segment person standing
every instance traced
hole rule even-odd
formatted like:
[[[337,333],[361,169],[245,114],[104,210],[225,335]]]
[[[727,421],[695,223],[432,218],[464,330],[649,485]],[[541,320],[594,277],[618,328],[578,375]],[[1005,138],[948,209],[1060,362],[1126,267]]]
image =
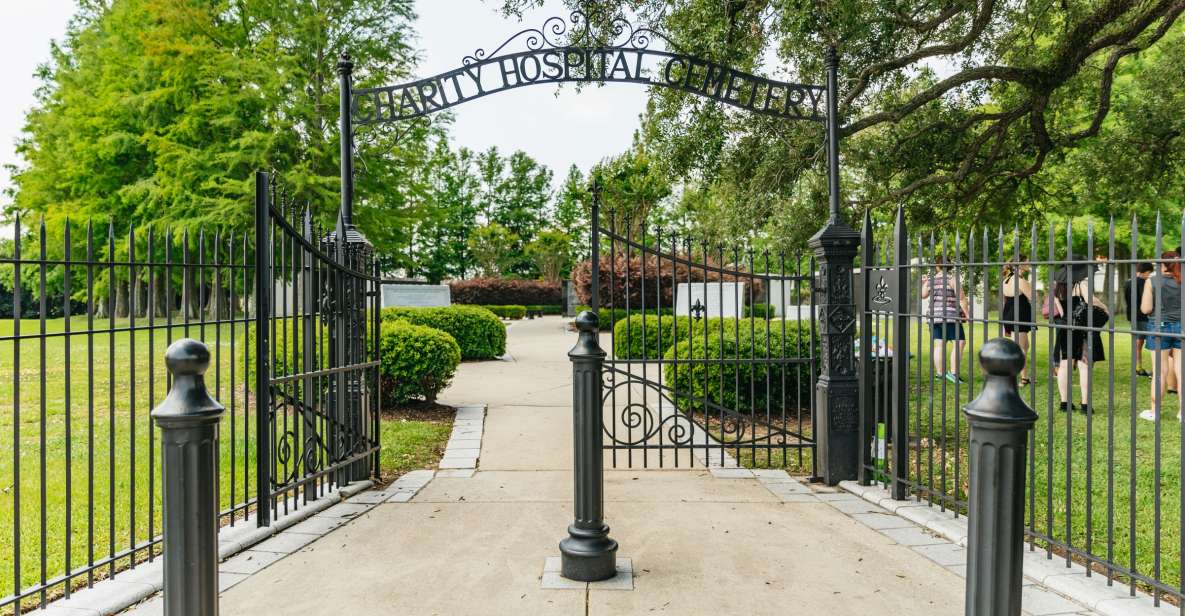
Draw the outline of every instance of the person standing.
[[[1050,320],[1057,326],[1055,338],[1054,358],[1057,363],[1057,380],[1062,412],[1071,410],[1070,395],[1071,372],[1075,368],[1079,375],[1081,402],[1074,410],[1089,414],[1091,412],[1088,377],[1094,362],[1105,360],[1105,351],[1100,332],[1101,327],[1110,319],[1105,305],[1097,295],[1090,295],[1086,278],[1092,274],[1093,266],[1080,264],[1064,268],[1058,275],[1053,291],[1054,309]]]
[[[1002,294],[1004,298],[1001,313],[1001,319],[1006,336],[1014,340],[1025,354],[1026,361],[1020,374],[1020,386],[1026,386],[1031,383],[1028,370],[1029,334],[1034,328],[1032,305],[1032,287],[1027,275],[1030,270],[1026,255],[1020,255],[1018,262],[1005,265],[1002,283]]]
[[[1147,280],[1154,270],[1153,265],[1148,262],[1140,262],[1135,269],[1135,275],[1126,282],[1123,295],[1128,318],[1133,327],[1133,336],[1135,340],[1136,370],[1137,376],[1150,377],[1150,373],[1144,369],[1143,358],[1145,332],[1149,332],[1149,319],[1140,309],[1140,305]]]
[[[1152,421],[1159,420],[1159,412],[1168,383],[1167,375],[1173,375],[1179,383],[1180,376],[1177,372],[1177,357],[1181,350],[1181,322],[1182,318],[1180,253],[1176,251],[1166,251],[1161,254],[1159,275],[1149,278],[1141,297],[1140,310],[1149,320],[1151,334],[1146,337],[1146,347],[1154,353],[1151,389],[1152,408],[1142,412],[1139,417]],[[1178,403],[1178,420],[1182,419],[1180,397]]]
[[[967,297],[963,291],[956,274],[952,272],[946,260],[941,254],[935,257],[935,275],[923,279],[921,295],[923,299],[929,298],[928,314],[931,320],[932,356],[935,366],[935,376],[954,383],[962,381],[959,376],[960,362],[965,345],[965,334],[962,322],[969,313]],[[953,342],[948,365],[946,359],[946,346],[948,341]]]

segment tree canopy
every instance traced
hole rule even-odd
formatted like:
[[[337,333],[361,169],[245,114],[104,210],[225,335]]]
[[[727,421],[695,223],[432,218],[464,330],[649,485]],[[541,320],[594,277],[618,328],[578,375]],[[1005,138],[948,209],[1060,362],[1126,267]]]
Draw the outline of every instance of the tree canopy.
[[[842,0],[834,2],[776,2],[772,0],[607,0],[594,5],[568,0],[569,7],[589,9],[593,27],[607,27],[613,17],[629,17],[667,33],[678,49],[749,71],[795,81],[823,84],[826,47],[838,48],[845,196],[853,217],[868,207],[883,217],[902,204],[915,226],[1009,224],[1051,212],[1124,213],[1172,202],[1178,207],[1181,186],[1180,88],[1171,87],[1185,64],[1179,20],[1184,0],[1034,0],[1018,4],[984,0]],[[757,221],[795,220],[795,228],[765,231],[809,235],[825,215],[823,134],[821,125],[744,114],[680,91],[655,87],[643,128],[654,154],[676,178],[701,183],[744,230]],[[504,9],[512,13],[541,4],[540,0],[505,0]],[[1098,185],[1086,187],[1084,178],[1105,177]]]

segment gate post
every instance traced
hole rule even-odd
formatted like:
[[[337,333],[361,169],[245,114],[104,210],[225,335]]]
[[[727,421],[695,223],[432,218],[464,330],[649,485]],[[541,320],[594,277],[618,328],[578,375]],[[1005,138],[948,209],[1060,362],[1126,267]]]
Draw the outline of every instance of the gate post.
[[[269,526],[271,519],[271,474],[272,452],[271,413],[271,347],[269,339],[274,303],[272,299],[272,260],[270,175],[265,172],[257,172],[255,176],[256,191],[255,200],[255,312],[254,316],[255,334],[254,357],[256,432],[256,520],[259,527]]]
[[[897,296],[895,300],[894,329],[894,342],[896,350],[892,361],[893,365],[892,430],[890,436],[892,440],[892,497],[896,500],[908,499],[909,427],[909,390],[910,324],[909,320],[910,282],[909,263],[910,265],[908,234],[903,208],[898,207],[894,233],[895,273],[897,280]]]
[[[186,338],[172,343],[166,351],[166,364],[175,381],[167,396],[150,414],[161,430],[161,449],[163,510],[163,587],[165,616],[218,615],[218,517],[219,503],[217,466],[219,421],[224,411],[223,406],[209,396],[203,377],[210,364],[210,352],[200,341]]]
[[[560,542],[562,576],[571,580],[590,582],[612,578],[616,573],[617,542],[608,536],[609,528],[603,521],[603,425],[602,374],[605,351],[598,345],[599,327],[597,312],[585,311],[575,318],[580,337],[568,354],[573,365],[574,499],[575,520],[568,528],[569,536]],[[594,290],[599,282],[594,279]]]
[[[1014,341],[998,337],[984,344],[979,354],[980,364],[987,374],[984,388],[980,395],[964,407],[970,430],[969,458],[970,462],[968,560],[965,613],[969,616],[1017,616],[1021,613],[1022,563],[1024,520],[1025,475],[1028,434],[1038,417],[1018,394],[1016,378],[1025,363],[1024,353]]]
[[[843,220],[840,211],[839,174],[839,132],[837,102],[837,55],[833,47],[827,54],[827,112],[829,196],[830,221],[808,242],[818,258],[819,271],[814,288],[817,304],[823,313],[819,325],[821,366],[816,388],[816,419],[815,430],[817,465],[822,478],[828,486],[857,478],[859,462],[859,389],[854,356],[854,339],[856,319],[853,291],[853,267],[861,236]]]
[[[332,322],[336,333],[332,347],[336,350],[334,367],[344,368],[364,362],[366,357],[366,341],[369,334],[366,324],[368,302],[366,284],[357,275],[369,275],[373,245],[357,229],[352,220],[352,203],[354,194],[352,103],[352,61],[348,53],[342,53],[337,66],[339,77],[339,118],[341,169],[341,202],[336,230],[329,235],[337,250],[337,260],[345,269],[334,273],[335,314]],[[331,405],[337,418],[338,446],[336,462],[350,458],[356,453],[369,427],[363,417],[365,377],[364,370],[353,368],[338,373],[334,383],[337,393]],[[369,460],[360,459],[336,472],[338,485],[368,478],[371,467]]]

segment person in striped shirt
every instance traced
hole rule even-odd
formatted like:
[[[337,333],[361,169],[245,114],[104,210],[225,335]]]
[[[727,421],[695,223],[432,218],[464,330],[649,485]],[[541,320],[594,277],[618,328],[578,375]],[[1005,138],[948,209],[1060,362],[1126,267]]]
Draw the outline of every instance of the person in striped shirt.
[[[935,274],[922,280],[922,299],[929,299],[927,314],[931,324],[932,354],[936,377],[945,379],[953,383],[960,382],[959,371],[960,360],[966,344],[964,329],[962,323],[969,313],[967,298],[956,275],[943,255],[936,255],[935,260]],[[950,362],[946,362],[946,345],[951,341]]]

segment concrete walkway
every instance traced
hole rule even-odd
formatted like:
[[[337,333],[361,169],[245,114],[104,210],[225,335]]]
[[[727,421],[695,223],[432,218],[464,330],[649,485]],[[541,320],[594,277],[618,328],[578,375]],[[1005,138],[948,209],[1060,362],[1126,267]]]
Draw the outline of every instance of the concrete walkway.
[[[606,471],[606,507],[612,536],[621,543],[619,557],[632,559],[634,590],[609,590],[595,586],[573,590],[544,590],[541,583],[546,558],[554,555],[571,517],[571,418],[570,365],[565,354],[575,338],[558,318],[516,322],[510,332],[510,361],[465,364],[443,398],[453,404],[488,404],[478,470],[472,477],[435,477],[409,502],[386,502],[224,592],[222,615],[295,614],[759,614],[822,613],[838,615],[962,614],[964,580],[951,570],[815,498],[779,498],[773,487],[755,478],[724,479],[703,470]]]

